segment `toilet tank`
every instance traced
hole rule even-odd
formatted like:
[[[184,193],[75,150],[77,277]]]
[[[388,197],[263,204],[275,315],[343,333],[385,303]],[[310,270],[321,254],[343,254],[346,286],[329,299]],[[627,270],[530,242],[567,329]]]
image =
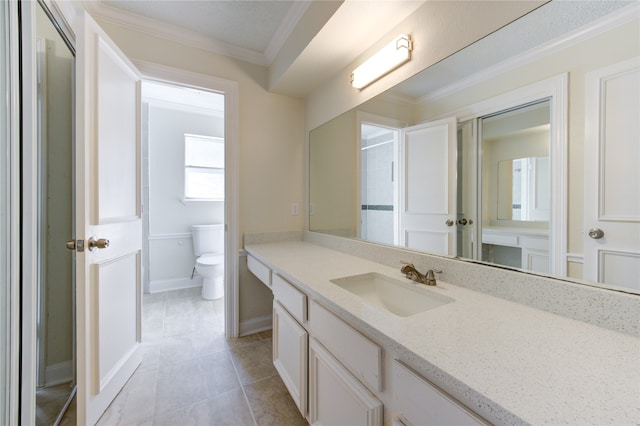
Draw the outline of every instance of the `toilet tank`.
[[[194,251],[196,256],[200,256],[206,253],[224,253],[224,224],[210,224],[208,225],[194,225],[191,227]]]

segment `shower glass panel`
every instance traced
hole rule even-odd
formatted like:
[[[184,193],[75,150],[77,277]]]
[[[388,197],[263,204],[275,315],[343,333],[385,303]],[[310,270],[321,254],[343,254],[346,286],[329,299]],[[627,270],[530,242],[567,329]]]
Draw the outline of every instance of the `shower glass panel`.
[[[38,227],[38,271],[37,354],[36,425],[54,424],[66,406],[75,386],[74,291],[74,261],[73,252],[65,249],[65,244],[73,235],[73,138],[74,54],[67,42],[60,34],[47,10],[39,3],[36,9],[37,116],[38,128]]]

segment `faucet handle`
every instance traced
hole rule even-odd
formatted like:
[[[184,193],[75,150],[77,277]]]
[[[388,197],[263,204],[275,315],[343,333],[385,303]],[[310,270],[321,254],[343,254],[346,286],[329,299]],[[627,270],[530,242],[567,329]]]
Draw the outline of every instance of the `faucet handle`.
[[[442,273],[442,270],[430,269],[425,273],[424,279],[424,283],[431,286],[435,286],[437,283],[434,273]]]

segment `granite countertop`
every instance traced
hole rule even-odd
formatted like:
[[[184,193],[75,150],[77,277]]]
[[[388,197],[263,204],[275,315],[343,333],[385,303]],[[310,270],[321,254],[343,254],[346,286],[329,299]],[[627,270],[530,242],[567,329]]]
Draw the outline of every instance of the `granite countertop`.
[[[247,245],[246,250],[329,309],[421,371],[431,380],[483,417],[496,424],[579,424],[616,425],[640,423],[640,339],[439,281],[437,286],[423,289],[454,298],[454,302],[408,317],[399,317],[367,305],[357,296],[331,283],[331,279],[371,272],[377,272],[396,279],[406,280],[398,269],[302,241]]]

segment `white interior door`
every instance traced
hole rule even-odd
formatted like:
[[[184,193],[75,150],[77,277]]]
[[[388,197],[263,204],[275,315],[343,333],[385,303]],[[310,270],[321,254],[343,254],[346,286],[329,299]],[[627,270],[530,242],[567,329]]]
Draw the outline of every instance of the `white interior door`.
[[[457,157],[457,126],[455,117],[446,119],[405,128],[401,130],[400,163],[400,244],[406,247],[437,254],[456,255],[456,179]]]
[[[138,349],[141,339],[141,204],[139,122],[140,79],[136,70],[87,13],[78,17],[77,27],[76,160],[77,270],[77,336],[78,424],[92,425],[96,422],[141,362],[141,355]],[[108,240],[108,247],[91,249],[91,237]]]
[[[640,290],[640,200],[640,128],[638,121],[640,114],[640,57],[593,71],[586,76],[586,118],[585,141],[584,278],[591,281]]]

